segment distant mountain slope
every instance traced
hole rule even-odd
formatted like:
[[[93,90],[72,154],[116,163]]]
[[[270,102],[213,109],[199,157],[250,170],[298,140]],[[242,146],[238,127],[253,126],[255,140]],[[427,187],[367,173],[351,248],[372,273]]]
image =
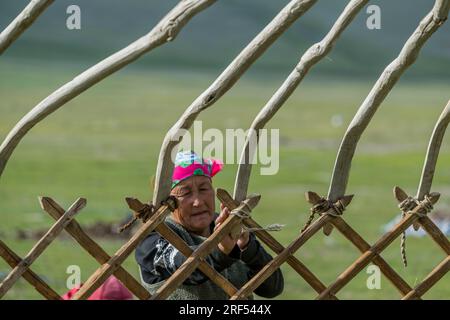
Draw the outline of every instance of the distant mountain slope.
[[[150,30],[177,2],[173,0],[81,0],[77,1],[57,0],[3,57],[14,59],[32,58],[40,60],[82,62],[92,64],[130,43]],[[150,66],[201,68],[221,71],[239,52],[272,18],[289,1],[285,0],[221,0],[195,17],[180,34],[176,41],[143,58],[138,64],[141,69]],[[429,0],[380,0],[370,2],[381,6],[382,30],[368,30],[365,23],[368,15],[364,10],[343,35],[332,54],[315,69],[315,74],[359,76],[377,76],[385,65],[397,55],[404,42],[416,27],[421,18],[429,11],[435,1]],[[321,0],[296,23],[261,59],[254,67],[259,71],[286,72],[293,67],[304,50],[324,36],[346,4],[346,0]],[[409,73],[414,76],[431,77],[450,77],[450,21],[427,43],[419,62]],[[2,30],[28,2],[24,0],[0,0],[0,26]],[[66,8],[71,4],[78,4],[81,9],[82,29],[74,31],[65,28]]]

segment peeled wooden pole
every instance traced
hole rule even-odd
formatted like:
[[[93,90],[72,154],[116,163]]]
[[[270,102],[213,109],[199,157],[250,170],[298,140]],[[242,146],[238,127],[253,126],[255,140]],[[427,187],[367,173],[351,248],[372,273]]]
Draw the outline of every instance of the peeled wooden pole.
[[[287,28],[313,5],[318,1],[316,0],[293,0],[287,5],[281,11],[240,53],[206,91],[201,94],[186,110],[176,123],[167,133],[161,146],[156,173],[155,186],[152,203],[157,206],[170,195],[171,184],[171,178],[173,171],[172,155],[175,148],[181,140],[186,129],[189,129],[198,114],[210,106],[232,87],[245,72]],[[180,284],[195,270],[203,254],[208,254],[225,234],[241,222],[234,216],[228,219],[217,230],[204,244],[204,249],[195,251],[186,261],[181,268],[172,275],[152,298],[157,299],[165,299]]]
[[[403,74],[416,60],[422,47],[431,36],[446,20],[450,6],[450,0],[436,0],[433,9],[426,15],[417,28],[404,45],[398,57],[391,62],[383,72],[360,107],[349,126],[342,140],[335,163],[327,198],[332,201],[338,199],[344,195],[348,182],[352,159],[356,149],[359,140],[362,134],[367,127],[378,108]],[[323,230],[328,234],[332,231],[330,227]]]
[[[242,152],[234,189],[234,198],[239,201],[245,197],[247,192],[252,167],[251,160],[255,151],[259,136],[255,133],[266,125],[266,124],[282,106],[307,74],[310,68],[327,55],[332,49],[335,43],[341,34],[345,29],[353,20],[358,13],[368,1],[350,1],[331,29],[322,41],[310,47],[301,58],[298,64],[283,84],[272,97],[259,113],[253,122],[248,132],[248,135]],[[307,269],[302,271],[305,280],[315,284],[313,287],[322,290],[320,281],[310,273],[305,273]],[[286,259],[292,261],[292,255]],[[283,252],[282,248],[278,253]]]
[[[424,196],[428,194],[431,190],[431,187],[435,171],[435,169],[441,146],[446,130],[450,121],[450,99],[441,114],[435,126],[431,137],[429,143],[420,181],[419,186],[416,197],[419,200],[423,200]]]
[[[434,176],[439,153],[446,130],[450,121],[450,101],[449,101],[442,112],[438,120],[435,125],[434,129],[430,138],[425,159],[419,184],[417,192],[415,199],[419,201],[423,200],[426,195],[430,192]],[[420,228],[420,220],[414,223],[413,226],[416,231]]]
[[[400,203],[407,200],[411,203],[407,207],[410,205],[414,205],[415,202],[421,201],[430,193],[440,149],[447,128],[450,121],[450,100],[445,107],[436,123],[429,142],[420,180],[417,193],[415,198],[408,196],[405,191],[399,188],[397,190],[398,193],[397,198]],[[434,228],[434,223],[427,217],[423,217],[413,223],[413,228],[417,231],[425,222],[426,230],[432,237],[435,242],[445,250],[449,245],[449,241],[447,239],[438,228]],[[407,265],[406,250],[406,233],[404,232],[401,238],[401,250],[403,262],[405,266]],[[409,208],[402,208],[402,215],[406,215]]]
[[[0,55],[30,26],[48,6],[54,2],[54,0],[32,0],[16,18],[0,33]]]
[[[240,159],[238,170],[236,177],[233,196],[235,200],[240,201],[245,198],[247,193],[252,166],[251,161],[255,152],[259,136],[255,134],[267,124],[284,104],[299,85],[312,67],[323,59],[332,49],[340,36],[361,10],[370,0],[352,0],[347,5],[325,37],[319,42],[311,46],[302,56],[298,63],[280,87],[261,110],[255,118],[248,131],[246,139]]]
[[[0,178],[10,157],[16,147],[29,130],[52,113],[83,92],[113,73],[119,70],[137,59],[144,54],[174,39],[189,20],[198,13],[213,4],[217,0],[183,0],[178,3],[150,32],[121,50],[117,52],[88,69],[55,91],[37,105],[22,118],[7,135],[0,147]]]
[[[173,171],[173,160],[172,158],[173,150],[180,142],[184,134],[191,126],[198,115],[213,104],[232,87],[249,68],[270,46],[285,31],[300,17],[315,4],[318,0],[292,0],[277,15],[239,54],[228,66],[216,80],[189,106],[178,120],[167,133],[161,146],[156,173],[155,184],[152,203],[157,205],[163,200],[168,197],[171,189],[171,179]]]

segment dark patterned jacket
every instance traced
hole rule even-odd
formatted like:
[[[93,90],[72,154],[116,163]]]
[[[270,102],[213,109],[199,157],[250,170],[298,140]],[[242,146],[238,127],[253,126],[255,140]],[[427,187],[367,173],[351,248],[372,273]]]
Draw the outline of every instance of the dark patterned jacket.
[[[139,266],[143,285],[153,294],[186,260],[185,256],[156,232],[152,232],[138,246],[135,253],[135,257]],[[233,284],[236,288],[240,288],[250,279],[265,265],[273,259],[264,249],[251,232],[248,247],[241,252],[237,244],[229,255],[223,254],[217,247],[205,260]],[[198,268],[185,280],[183,284],[170,295],[168,299],[193,299],[197,300],[212,299],[229,299],[225,292],[206,277]],[[254,291],[257,295],[268,298],[272,298],[280,294],[284,287],[284,280],[279,268]],[[207,238],[190,233],[181,225],[167,216],[165,223],[174,231],[194,250]],[[212,222],[210,226],[212,232],[216,223]]]

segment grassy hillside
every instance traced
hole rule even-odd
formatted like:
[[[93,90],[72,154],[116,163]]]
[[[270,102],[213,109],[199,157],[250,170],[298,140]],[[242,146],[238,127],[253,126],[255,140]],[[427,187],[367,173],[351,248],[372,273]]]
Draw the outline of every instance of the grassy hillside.
[[[49,195],[67,208],[79,196],[87,197],[89,203],[77,218],[84,226],[99,221],[119,222],[128,213],[123,197],[136,196],[143,200],[151,198],[150,177],[154,174],[160,145],[166,132],[182,112],[214,78],[215,74],[134,71],[128,69],[112,76],[69,103],[32,130],[19,145],[0,180],[1,239],[23,257],[35,241],[18,239],[16,233],[19,228],[37,229],[50,227],[51,220],[38,206],[37,195]],[[327,191],[336,153],[345,128],[370,89],[372,82],[347,82],[332,80],[318,82],[307,80],[270,123],[269,128],[279,128],[281,140],[279,172],[273,176],[260,176],[258,167],[254,168],[249,192],[262,193],[262,199],[253,217],[263,225],[276,222],[286,224],[285,229],[273,235],[286,246],[296,236],[306,220],[309,208],[302,195],[310,189],[324,195]],[[398,184],[413,194],[417,186],[428,139],[435,122],[448,99],[448,87],[443,84],[428,82],[413,84],[401,80],[376,115],[361,140],[354,159],[348,189],[355,197],[344,217],[368,242],[373,243],[382,235],[381,227],[397,215],[398,211],[391,189]],[[82,70],[82,66],[67,66],[63,69],[53,65],[25,62],[14,64],[0,60],[0,94],[1,98],[0,136],[4,136],[28,110],[53,90]],[[220,101],[200,116],[205,128],[247,128],[258,111],[280,84],[276,78],[254,79],[246,77]],[[358,256],[358,252],[336,231],[329,238],[319,234],[296,255],[328,285]],[[66,268],[70,265],[80,265],[84,281],[99,265],[70,240],[56,241],[32,267],[61,293],[66,292]],[[424,278],[444,256],[429,238],[410,238],[408,242],[409,267],[402,268],[398,239],[382,254],[412,286]],[[337,296],[343,299],[396,299],[399,295],[384,277],[381,290],[367,290],[366,285],[367,275],[364,271]],[[450,160],[449,144],[444,142],[438,164],[433,190],[443,193],[437,209],[450,211],[450,172],[445,168]],[[285,264],[286,287],[281,299],[310,299],[315,297],[314,291]],[[21,279],[7,295],[7,299],[41,297]],[[215,180],[215,186],[232,190],[236,169],[236,165],[229,165]],[[449,299],[450,283],[448,275],[424,298]],[[101,241],[102,246],[112,254],[124,241]],[[131,256],[126,263],[127,269],[137,276],[136,264]],[[343,120],[342,126],[331,126],[331,119],[338,114]],[[0,260],[0,276],[11,270]]]
[[[76,1],[60,0],[53,4],[5,55],[2,59],[29,59],[68,62],[85,65],[90,65],[128,44],[150,30],[178,1],[156,0],[150,2],[142,0],[118,1],[82,0]],[[207,69],[214,72],[222,70],[235,56],[272,18],[288,1],[256,0],[221,0],[195,17],[185,28],[175,42],[157,50],[133,66],[140,69],[150,67]],[[430,10],[434,1],[413,0],[402,1],[379,0],[370,2],[381,7],[381,30],[367,30],[366,25],[367,14],[364,9],[344,34],[335,51],[317,69],[315,73],[328,76],[333,75],[374,77],[395,56],[404,42],[416,27],[421,18]],[[324,36],[346,4],[346,0],[320,1],[285,33],[281,38],[255,66],[254,72],[277,73],[290,71],[304,50]],[[448,23],[428,43],[419,62],[411,72],[411,80],[420,77],[447,77],[450,64],[450,28]],[[0,28],[5,27],[26,4],[26,0],[0,1]],[[82,29],[73,31],[65,27],[67,6],[74,3],[80,5]]]

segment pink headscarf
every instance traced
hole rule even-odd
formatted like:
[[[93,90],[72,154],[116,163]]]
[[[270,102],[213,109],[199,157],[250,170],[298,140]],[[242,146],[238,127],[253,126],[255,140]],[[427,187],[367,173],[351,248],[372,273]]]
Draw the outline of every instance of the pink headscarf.
[[[195,152],[191,151],[183,151],[176,154],[175,165],[174,171],[172,177],[172,189],[180,182],[192,176],[197,175],[203,175],[211,178],[221,171],[224,165],[220,160],[208,158],[204,159],[200,158]]]

